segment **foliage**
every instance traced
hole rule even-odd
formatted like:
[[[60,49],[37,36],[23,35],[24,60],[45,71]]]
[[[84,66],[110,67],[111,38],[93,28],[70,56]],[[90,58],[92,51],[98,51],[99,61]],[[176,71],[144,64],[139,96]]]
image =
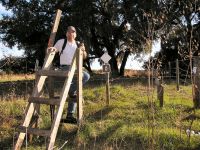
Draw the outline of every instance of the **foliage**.
[[[1,21],[1,28],[0,32],[2,35],[2,41],[6,42],[10,47],[15,46],[13,45],[18,45],[18,48],[22,48],[25,49],[25,55],[28,57],[38,58],[40,61],[44,59],[44,54],[47,43],[48,37],[50,33],[50,27],[53,17],[55,13],[55,9],[52,8],[56,6],[54,4],[50,5],[49,1],[28,1],[24,0],[16,1],[4,1],[0,2],[9,10],[13,12],[13,16],[4,16],[2,20]]]
[[[159,1],[139,1],[125,0],[121,1],[115,0],[111,1],[99,0],[98,1],[90,0],[85,1],[79,0],[73,1],[71,0],[62,5],[63,14],[62,16],[57,38],[59,38],[65,33],[67,25],[76,25],[79,36],[79,40],[83,40],[86,44],[89,53],[91,57],[87,60],[87,68],[90,69],[90,58],[100,57],[106,50],[112,58],[110,62],[113,73],[119,73],[117,60],[121,60],[121,74],[123,74],[127,59],[130,53],[134,53],[138,54],[144,51],[150,52],[152,41],[157,38],[157,34],[166,22],[166,9],[164,9],[168,3],[164,4]],[[7,1],[3,0],[1,3],[8,9],[13,12],[13,16],[4,16],[1,22],[1,27],[0,32],[2,35],[2,41],[6,42],[10,46],[17,45],[21,48],[25,49],[27,56],[31,56],[39,58],[40,62],[43,61],[45,48],[46,48],[49,34],[55,12],[58,7],[57,2],[51,0],[37,1],[33,0],[29,1],[24,0],[16,1]],[[120,57],[123,59],[118,59]]]
[[[1,27],[0,32],[2,36],[1,40],[5,42],[11,47],[17,44],[21,48],[25,49],[25,52],[28,57],[38,58],[42,63],[44,56],[44,54],[51,28],[55,12],[57,8],[61,8],[63,13],[58,31],[57,39],[58,39],[65,35],[67,25],[75,25],[77,28],[79,39],[84,41],[90,56],[86,61],[85,65],[89,71],[91,70],[90,65],[94,58],[100,58],[106,50],[112,58],[110,61],[111,67],[113,73],[119,73],[123,75],[128,56],[132,53],[139,55],[141,53],[151,51],[153,41],[160,37],[162,42],[162,51],[159,55],[159,60],[165,62],[162,58],[165,57],[167,61],[171,58],[167,57],[170,43],[175,47],[174,50],[178,51],[181,58],[187,57],[189,47],[191,47],[194,54],[198,54],[199,44],[199,1],[190,0],[186,1],[174,0],[152,0],[148,1],[142,0],[111,0],[113,1],[100,0],[96,1],[92,0],[60,1],[45,0],[41,1],[30,0],[10,1],[3,0],[1,3],[8,9],[13,12],[13,16],[4,16],[1,22]],[[192,43],[189,44],[190,38],[192,38]],[[120,70],[118,70],[118,65],[121,64]]]
[[[6,57],[0,60],[0,67],[5,73],[9,74],[16,73],[14,74],[18,73],[16,74],[23,73],[33,73],[34,71],[35,64],[34,63],[34,58],[32,57],[33,58],[27,57],[15,57],[9,56],[11,57]]]
[[[200,44],[200,10],[199,12],[200,6],[200,1],[195,1],[191,0],[185,1],[176,1],[171,0],[171,5],[168,6],[168,10],[172,11],[171,12],[171,16],[169,22],[167,26],[167,30],[163,31],[161,35],[161,51],[153,58],[151,58],[152,63],[154,63],[154,68],[161,69],[161,70],[165,68],[166,64],[171,61],[175,61],[176,59],[180,60],[184,60],[180,63],[181,69],[188,70],[189,63],[192,56],[196,56],[199,55]],[[147,67],[148,65],[146,62],[145,66]],[[184,63],[186,64],[188,65],[184,65]]]

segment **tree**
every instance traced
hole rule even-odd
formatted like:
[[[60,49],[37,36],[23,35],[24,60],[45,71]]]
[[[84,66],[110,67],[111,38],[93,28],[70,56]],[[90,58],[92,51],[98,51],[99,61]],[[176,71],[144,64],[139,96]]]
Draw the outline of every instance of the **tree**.
[[[35,64],[33,62],[32,58],[27,58],[29,59],[22,57],[16,57],[8,56],[10,57],[5,57],[0,60],[0,69],[7,73],[33,73],[34,71]]]
[[[171,5],[167,7],[168,12],[172,11],[170,14],[172,15],[168,15],[168,17],[169,22],[166,26],[166,30],[163,30],[163,31],[160,37],[161,39],[161,52],[158,53],[155,57],[156,58],[151,58],[153,62],[157,57],[157,61],[154,61],[155,65],[154,64],[155,68],[158,67],[163,70],[165,65],[169,62],[171,61],[175,61],[176,59],[183,60],[179,64],[182,69],[187,70],[190,65],[189,70],[191,71],[192,56],[196,56],[199,55],[199,51],[200,35],[200,14],[199,7],[200,1],[176,1],[171,0]],[[172,8],[173,7],[174,12]]]
[[[177,8],[175,6],[176,2],[172,0],[164,1],[166,0],[149,0],[151,1],[140,0],[68,0],[62,6],[63,15],[62,17],[57,35],[57,39],[61,37],[66,31],[66,26],[71,25],[76,25],[79,36],[79,40],[84,40],[86,46],[90,57],[86,61],[86,67],[90,70],[90,64],[94,58],[100,58],[105,51],[113,58],[109,61],[113,73],[123,75],[128,56],[133,53],[138,55],[143,51],[150,52],[153,40],[157,39],[161,33],[166,33],[171,21]],[[32,0],[28,1],[24,0],[16,1],[9,1],[3,0],[1,3],[7,8],[13,11],[13,16],[5,16],[1,21],[1,25],[0,34],[2,34],[1,40],[7,42],[10,47],[16,44],[18,44],[20,48],[25,48],[27,56],[31,55],[39,58],[40,62],[44,59],[44,54],[48,39],[55,11],[59,6],[60,1],[46,0],[41,1],[39,0]],[[121,68],[118,70],[118,64],[121,64]],[[131,27],[129,30],[129,24]]]

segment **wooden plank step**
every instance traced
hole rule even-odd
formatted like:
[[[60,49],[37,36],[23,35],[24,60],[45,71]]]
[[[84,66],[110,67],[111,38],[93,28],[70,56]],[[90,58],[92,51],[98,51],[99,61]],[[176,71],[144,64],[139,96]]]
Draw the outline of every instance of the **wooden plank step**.
[[[35,97],[30,97],[28,101],[33,103],[42,104],[54,105],[58,105],[59,106],[60,105],[60,101],[59,97],[55,98],[49,98]]]
[[[46,130],[42,129],[34,128],[27,127],[27,128],[23,126],[18,126],[17,130],[20,132],[31,134],[34,134],[35,135],[49,137],[50,135],[50,130]]]
[[[63,77],[67,77],[69,72],[69,71],[54,70],[40,70],[36,72],[36,75],[45,76],[50,76]]]

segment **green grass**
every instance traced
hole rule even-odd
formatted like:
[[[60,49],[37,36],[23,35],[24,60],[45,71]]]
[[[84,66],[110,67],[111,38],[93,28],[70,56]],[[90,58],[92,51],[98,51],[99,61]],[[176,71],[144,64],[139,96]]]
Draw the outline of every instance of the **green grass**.
[[[110,105],[106,106],[105,86],[93,87],[87,86],[84,90],[84,117],[82,126],[79,128],[73,125],[64,124],[60,126],[57,137],[55,147],[59,148],[64,144],[64,149],[132,149],[137,150],[156,149],[161,150],[184,149],[191,150],[200,148],[200,136],[194,135],[188,136],[186,133],[186,129],[190,129],[196,132],[200,131],[200,110],[194,110],[191,93],[191,86],[183,86],[180,91],[176,91],[176,86],[173,84],[165,85],[164,96],[164,108],[159,108],[159,102],[156,98],[156,89],[152,90],[149,101],[147,95],[147,87],[138,83],[137,85],[129,86],[111,85],[111,98]],[[0,131],[0,147],[9,147],[13,142],[13,137],[16,133],[14,128],[22,122],[22,117],[26,104],[27,103],[21,100],[17,100],[13,101],[2,101],[0,108],[1,118]],[[49,107],[43,106],[41,109],[42,116],[40,119],[40,128],[50,128],[50,117]],[[39,137],[35,137],[32,143],[28,143],[28,149],[45,149],[45,138]],[[23,148],[25,149],[26,145],[24,144]]]

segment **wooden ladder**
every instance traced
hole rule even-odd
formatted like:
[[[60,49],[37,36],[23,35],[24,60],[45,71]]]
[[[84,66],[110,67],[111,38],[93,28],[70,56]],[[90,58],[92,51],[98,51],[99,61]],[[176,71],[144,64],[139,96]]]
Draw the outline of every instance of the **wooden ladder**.
[[[58,129],[62,115],[64,107],[68,94],[69,89],[75,72],[76,66],[77,63],[78,77],[78,86],[77,90],[78,94],[77,99],[78,105],[77,110],[78,123],[80,123],[82,116],[82,51],[78,48],[77,48],[74,56],[72,62],[71,67],[69,71],[60,71],[50,70],[50,67],[52,62],[55,55],[55,52],[48,52],[45,59],[43,66],[41,70],[37,72],[37,77],[35,86],[33,90],[32,96],[29,98],[28,103],[26,110],[25,117],[23,124],[18,128],[20,133],[17,141],[14,148],[15,150],[19,150],[21,147],[23,143],[26,133],[33,134],[40,136],[44,136],[49,138],[47,148],[48,150],[52,150],[54,146],[55,141]],[[37,107],[41,105],[39,104],[45,104],[49,105],[58,106],[57,109],[58,108],[53,118],[53,121],[51,126],[51,130],[47,130],[36,128],[31,128],[30,125],[31,119],[33,118],[35,111],[36,113]],[[59,98],[43,98],[40,96],[46,79],[51,76],[64,77],[66,77],[63,88],[61,94]]]

